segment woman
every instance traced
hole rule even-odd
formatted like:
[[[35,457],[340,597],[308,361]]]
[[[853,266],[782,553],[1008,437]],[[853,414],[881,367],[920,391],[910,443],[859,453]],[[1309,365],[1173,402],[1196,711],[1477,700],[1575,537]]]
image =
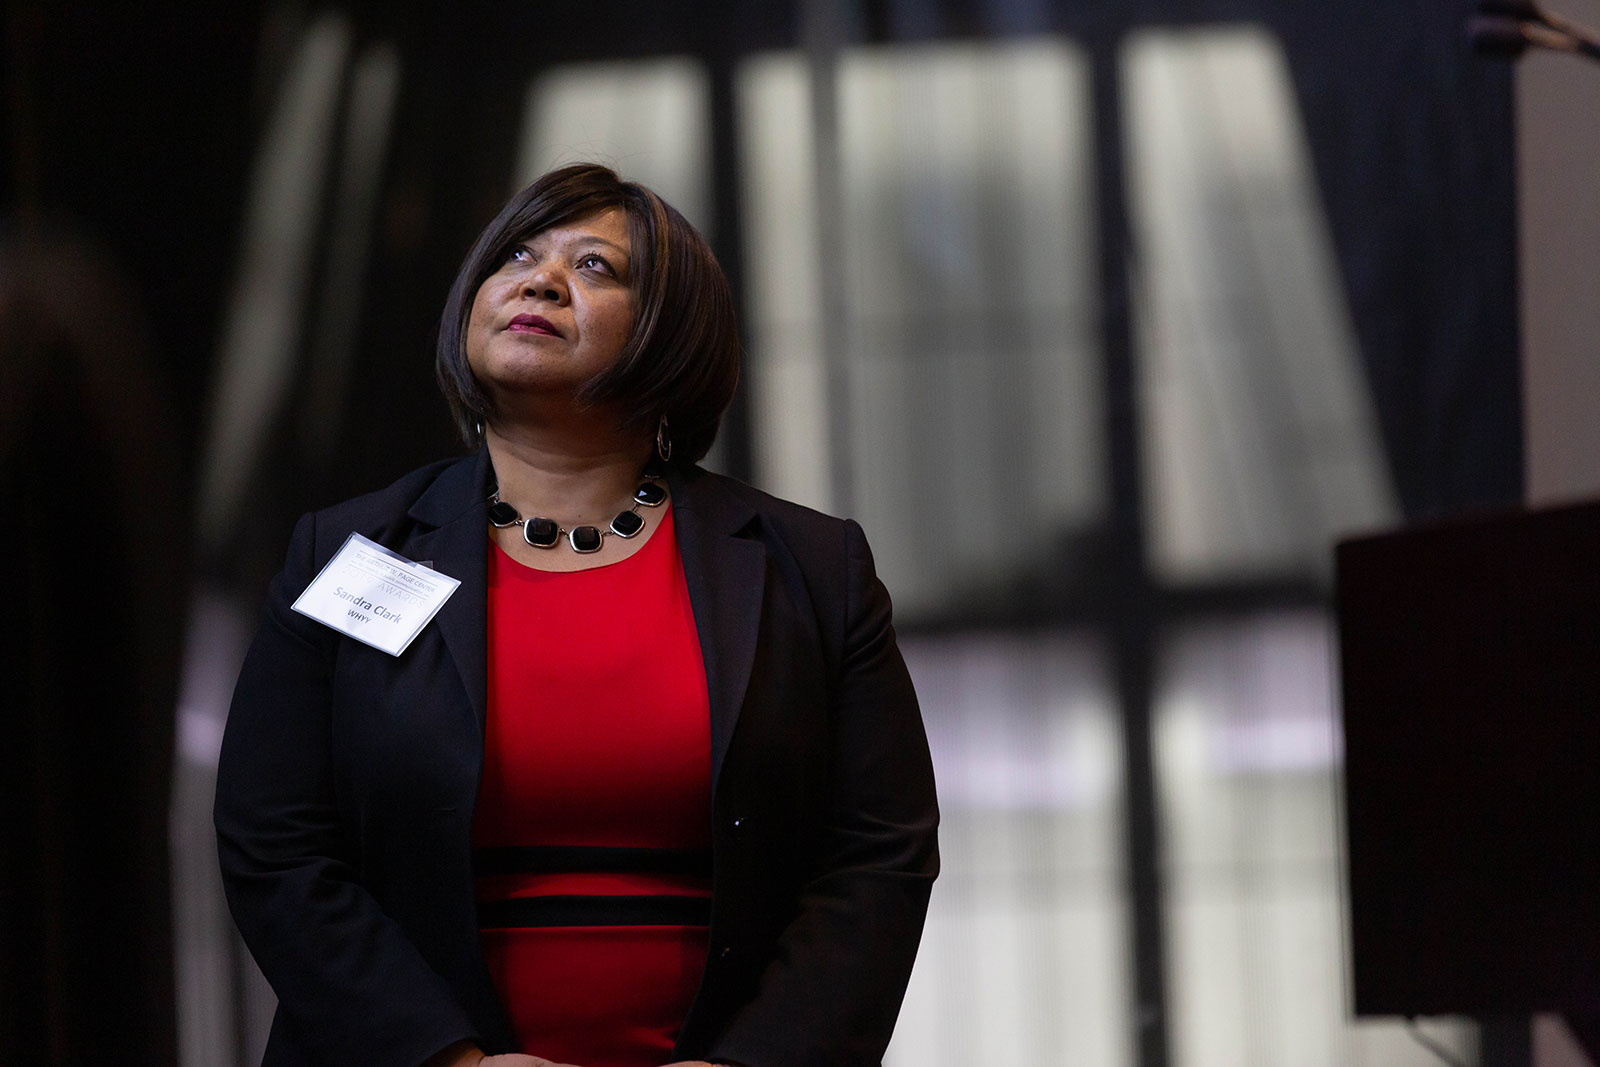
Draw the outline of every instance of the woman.
[[[469,252],[444,312],[436,364],[442,388],[475,455],[422,468],[384,490],[301,518],[238,681],[222,753],[215,815],[225,884],[236,922],[279,998],[265,1064],[652,1067],[659,1064],[840,1065],[879,1063],[907,982],[937,864],[932,768],[916,703],[861,530],[698,468],[737,380],[737,338],[728,286],[702,238],[654,193],[595,165],[550,172],[510,201]],[[296,612],[290,606],[354,532],[462,583],[407,648],[394,657]]]

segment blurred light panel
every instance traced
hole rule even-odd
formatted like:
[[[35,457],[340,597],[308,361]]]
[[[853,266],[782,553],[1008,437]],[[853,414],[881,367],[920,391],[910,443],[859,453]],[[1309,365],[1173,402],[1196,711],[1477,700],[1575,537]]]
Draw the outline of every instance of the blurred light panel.
[[[527,93],[513,189],[520,189],[544,172],[567,163],[593,161],[611,166],[627,179],[638,181],[653,189],[709,235],[709,80],[703,65],[685,56],[636,61],[612,61],[567,65],[548,69],[532,80]]]
[[[336,463],[339,432],[346,414],[358,333],[369,244],[379,202],[402,71],[399,49],[386,41],[366,46],[351,64],[343,143],[328,233],[327,264],[319,289],[319,305],[309,339],[310,357],[300,416],[300,432],[306,455],[316,463]]]
[[[753,463],[758,484],[783,497],[826,511],[832,507],[826,377],[821,318],[818,200],[809,68],[799,57],[788,53],[755,57],[740,68],[738,90],[746,272],[744,299],[745,326],[750,345],[747,378],[751,407]]]
[[[296,43],[267,121],[250,179],[239,265],[224,317],[216,383],[211,399],[198,498],[200,545],[214,552],[237,526],[271,427],[288,397],[313,278],[317,234],[351,33],[345,18],[323,14],[309,23]]]
[[[1089,634],[1057,633],[1025,635],[972,634],[902,641],[927,723],[940,795],[942,872],[934,890],[926,930],[896,1034],[885,1061],[888,1067],[954,1067],[977,1063],[1078,1064],[1087,1067],[1117,1067],[1132,1062],[1126,961],[1127,925],[1120,838],[1121,736],[1102,646]]]
[[[1121,57],[1127,130],[1130,215],[1136,240],[1136,315],[1152,569],[1167,578],[1204,579],[1290,573],[1321,577],[1331,567],[1331,542],[1343,531],[1393,522],[1398,511],[1285,60],[1276,38],[1258,27],[1144,31],[1129,37]]]
[[[1094,523],[1104,511],[1103,391],[1099,376],[1087,65],[1080,50],[1055,40],[846,50],[837,62],[838,205],[819,204],[809,66],[797,53],[756,57],[741,67],[738,90],[744,146],[750,379],[757,479],[775,491],[859,519],[881,547],[879,568],[905,614],[930,612],[1029,572],[1037,548]],[[821,281],[827,273],[842,293],[841,321],[825,323]],[[819,216],[838,212],[837,247],[821,247]],[[849,485],[829,484],[838,451],[843,449]],[[829,389],[831,369],[843,388]]]

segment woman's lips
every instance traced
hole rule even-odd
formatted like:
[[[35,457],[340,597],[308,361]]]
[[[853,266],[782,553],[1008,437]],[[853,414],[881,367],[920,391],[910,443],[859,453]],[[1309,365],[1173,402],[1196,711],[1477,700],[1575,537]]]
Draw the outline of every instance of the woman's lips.
[[[536,333],[559,337],[563,335],[549,321],[541,316],[530,314],[519,314],[512,319],[507,328],[511,332],[521,332]]]

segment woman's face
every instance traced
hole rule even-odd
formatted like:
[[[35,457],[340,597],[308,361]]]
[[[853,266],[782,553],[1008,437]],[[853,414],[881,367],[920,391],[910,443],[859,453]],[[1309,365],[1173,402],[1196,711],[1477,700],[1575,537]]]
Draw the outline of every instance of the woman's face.
[[[616,206],[540,232],[517,243],[497,270],[481,284],[472,306],[466,336],[466,351],[470,369],[498,408],[518,394],[569,394],[612,365],[629,338],[633,321],[633,292],[628,272],[630,247],[626,213]]]

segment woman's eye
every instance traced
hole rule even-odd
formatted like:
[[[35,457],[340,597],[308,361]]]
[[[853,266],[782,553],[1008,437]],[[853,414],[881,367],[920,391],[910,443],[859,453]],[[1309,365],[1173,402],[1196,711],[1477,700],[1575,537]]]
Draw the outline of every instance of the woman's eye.
[[[583,268],[593,270],[598,270],[609,274],[611,270],[609,263],[602,257],[598,255],[585,255],[580,262]]]

